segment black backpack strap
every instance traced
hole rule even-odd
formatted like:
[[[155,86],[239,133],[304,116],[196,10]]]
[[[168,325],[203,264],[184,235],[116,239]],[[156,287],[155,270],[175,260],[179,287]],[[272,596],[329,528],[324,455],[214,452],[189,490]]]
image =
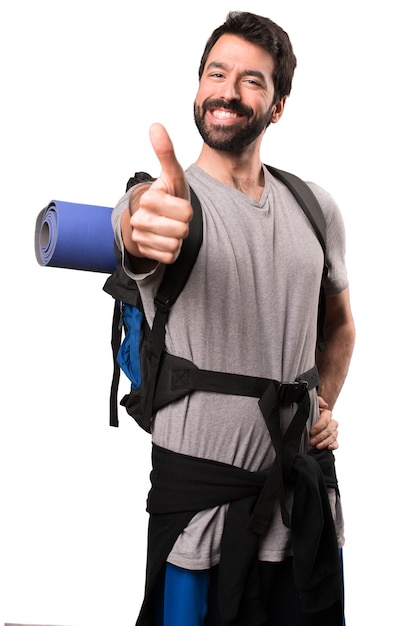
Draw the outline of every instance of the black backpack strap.
[[[326,276],[328,269],[326,263],[326,224],[322,209],[315,195],[308,184],[294,174],[266,165],[266,167],[272,175],[285,184],[294,196],[309,220],[323,250],[324,256],[324,263],[323,276]],[[317,327],[317,346],[320,351],[326,350],[326,343],[324,335],[324,325],[326,310],[326,297],[323,289],[321,286],[319,301]]]
[[[165,346],[165,339],[166,325],[169,312],[185,285],[197,258],[203,238],[203,222],[201,205],[194,191],[190,188],[193,211],[193,217],[189,225],[189,234],[183,241],[180,253],[176,261],[172,264],[166,266],[163,279],[154,300],[156,309],[151,334],[149,384],[145,412],[146,422],[150,424],[154,410],[154,399],[160,363]]]
[[[113,359],[113,371],[110,395],[110,425],[118,427],[118,390],[120,378],[120,368],[117,360],[117,356],[122,340],[123,319],[122,308],[122,302],[130,304],[134,306],[139,306],[140,302],[139,293],[135,281],[128,276],[124,271],[121,264],[121,254],[115,244],[115,255],[117,262],[116,269],[107,279],[102,289],[114,298],[114,305],[111,335],[111,344]]]
[[[195,391],[202,391],[214,393],[260,398],[272,382],[272,380],[266,378],[216,371],[199,369],[194,363],[188,360],[163,351],[160,362],[153,404],[153,413],[174,401],[179,399]],[[319,386],[319,378],[317,368],[313,368],[299,377],[295,381],[283,383],[278,381],[273,381],[276,384],[281,405],[285,406],[295,402],[299,402],[306,386],[310,389]]]
[[[159,374],[159,382],[161,390],[157,388],[154,410],[158,410],[171,402],[197,390],[224,394],[259,398],[259,406],[270,434],[276,454],[276,459],[268,476],[251,520],[251,527],[256,533],[263,534],[268,526],[276,504],[279,499],[284,524],[290,527],[290,517],[286,505],[285,488],[294,459],[299,450],[301,438],[310,412],[309,390],[319,387],[319,375],[316,366],[300,375],[292,382],[287,382],[238,374],[198,369],[192,362],[164,353]],[[289,406],[293,404],[297,405],[293,418],[284,436],[282,436],[278,411],[280,407]]]
[[[284,183],[295,197],[309,220],[317,236],[325,255],[326,251],[326,228],[325,219],[320,205],[315,195],[309,186],[302,179],[291,173],[266,165],[271,174]]]
[[[121,302],[127,302],[135,306],[139,305],[139,295],[135,282],[126,275],[121,266],[121,252],[115,247],[115,254],[117,261],[117,266],[115,271],[108,278],[103,288],[107,292],[115,298],[111,335],[111,344],[113,359],[113,371],[110,396],[110,426],[116,427],[119,425],[118,414],[118,392],[120,377],[120,369],[117,359],[118,352],[121,344],[122,338],[123,319]],[[128,181],[126,187],[126,192],[134,185],[155,180],[151,175],[145,172],[137,172]]]
[[[115,300],[112,324],[111,344],[113,359],[113,371],[110,396],[110,426],[118,427],[119,423],[118,416],[118,390],[120,378],[120,368],[117,361],[117,356],[119,348],[121,344],[122,333],[122,329],[120,307],[121,306],[119,302]]]
[[[146,421],[149,428],[153,412],[153,400],[155,392],[155,387],[161,358],[165,345],[165,328],[169,311],[184,287],[198,255],[203,237],[203,223],[201,205],[194,191],[190,188],[193,217],[189,225],[189,235],[183,242],[180,253],[174,264],[166,266],[165,273],[155,299],[156,312],[151,333],[150,368],[150,387],[147,396]],[[112,326],[111,344],[113,356],[113,372],[110,397],[110,426],[118,426],[118,405],[117,396],[120,377],[120,369],[116,359],[122,341],[122,329],[121,302],[127,302],[135,306],[139,306],[140,298],[135,281],[127,276],[121,265],[121,253],[115,249],[115,254],[118,262],[115,272],[108,278],[104,286],[104,290],[115,298]],[[126,190],[139,183],[150,182],[156,179],[145,172],[137,172],[127,183]]]
[[[192,188],[190,188],[191,198],[191,202],[193,209],[193,217],[189,225],[189,232],[187,238],[183,241],[180,253],[176,261],[172,264],[166,266],[164,276],[155,298],[155,303],[157,310],[170,309],[178,298],[186,283],[197,258],[203,238],[203,225],[202,212],[200,202]]]
[[[198,369],[194,366],[187,367],[187,361],[183,360],[177,362],[172,356],[171,366],[170,387],[174,393],[180,390],[186,389],[190,391],[200,390],[214,393],[261,398],[273,380],[265,378],[231,373]],[[312,369],[298,377],[294,382],[284,383],[277,381],[273,381],[276,387],[276,392],[282,406],[300,402],[306,389],[313,389],[319,385],[319,378],[317,368],[313,367]],[[170,362],[168,358],[167,367]]]

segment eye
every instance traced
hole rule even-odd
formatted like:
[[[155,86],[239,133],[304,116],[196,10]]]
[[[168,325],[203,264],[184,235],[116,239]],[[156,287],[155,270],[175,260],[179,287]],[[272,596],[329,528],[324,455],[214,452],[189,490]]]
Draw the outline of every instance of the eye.
[[[243,79],[243,82],[251,88],[253,88],[262,89],[264,86],[262,82],[260,80],[253,77],[247,77]]]

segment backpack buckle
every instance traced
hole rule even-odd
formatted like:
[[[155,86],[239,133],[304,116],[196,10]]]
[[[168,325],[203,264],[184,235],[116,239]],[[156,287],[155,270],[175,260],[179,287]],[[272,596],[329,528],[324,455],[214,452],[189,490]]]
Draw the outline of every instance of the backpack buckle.
[[[165,314],[170,310],[171,304],[170,298],[160,293],[157,293],[154,299],[154,303],[157,310],[162,313]]]
[[[303,399],[308,391],[309,386],[307,380],[298,380],[292,383],[281,383],[279,391],[280,404],[285,405],[289,405],[293,403],[300,403]]]

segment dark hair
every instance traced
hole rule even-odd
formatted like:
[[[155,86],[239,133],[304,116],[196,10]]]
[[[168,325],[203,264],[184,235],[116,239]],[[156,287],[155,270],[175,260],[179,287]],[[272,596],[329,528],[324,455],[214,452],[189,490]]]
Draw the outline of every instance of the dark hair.
[[[231,11],[227,14],[226,22],[214,30],[207,42],[201,60],[199,70],[199,81],[202,76],[207,59],[212,48],[221,36],[227,34],[232,34],[252,43],[260,46],[270,53],[276,63],[273,77],[276,101],[290,94],[293,76],[297,61],[288,35],[283,29],[270,19],[252,13]]]

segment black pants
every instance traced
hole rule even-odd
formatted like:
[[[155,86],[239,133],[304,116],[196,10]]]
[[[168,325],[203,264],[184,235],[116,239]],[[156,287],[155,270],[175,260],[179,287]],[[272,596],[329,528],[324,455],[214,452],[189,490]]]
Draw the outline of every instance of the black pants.
[[[265,626],[343,626],[344,622],[343,607],[339,601],[324,611],[308,614],[302,612],[298,595],[293,580],[292,559],[289,558],[279,563],[260,562],[260,569],[262,599],[268,616]],[[217,588],[217,567],[214,571],[209,589],[208,606],[208,612],[205,622],[205,626],[223,626],[219,611]]]

